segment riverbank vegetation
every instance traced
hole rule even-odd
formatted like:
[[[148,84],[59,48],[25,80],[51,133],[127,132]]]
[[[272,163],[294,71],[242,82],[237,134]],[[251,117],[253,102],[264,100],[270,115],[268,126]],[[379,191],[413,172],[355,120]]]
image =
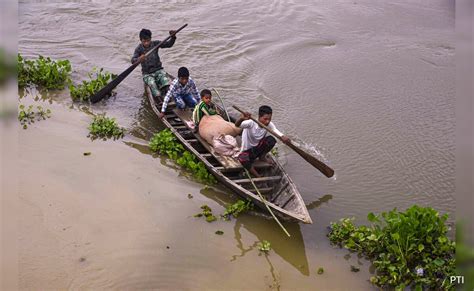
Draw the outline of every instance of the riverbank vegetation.
[[[424,208],[415,205],[403,212],[394,210],[376,215],[372,213],[368,213],[368,219],[373,225],[369,226],[355,226],[353,219],[345,218],[336,223],[331,223],[331,229],[328,235],[331,242],[363,255],[372,260],[378,273],[369,280],[375,285],[382,288],[394,288],[401,291],[410,286],[416,290],[450,290],[454,289],[449,280],[449,275],[454,275],[455,265],[454,253],[455,243],[447,237],[448,228],[446,224],[447,214],[440,216],[438,212],[429,207]]]

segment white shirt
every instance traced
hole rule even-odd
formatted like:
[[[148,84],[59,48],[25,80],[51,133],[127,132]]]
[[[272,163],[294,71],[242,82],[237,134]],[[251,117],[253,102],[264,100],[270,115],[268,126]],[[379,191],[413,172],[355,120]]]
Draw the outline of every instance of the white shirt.
[[[242,144],[241,151],[249,150],[249,148],[257,146],[261,139],[263,139],[267,134],[267,130],[261,127],[255,122],[249,119],[242,122],[240,126],[243,130],[242,135]],[[267,127],[272,130],[281,137],[283,135],[275,126],[271,121]]]

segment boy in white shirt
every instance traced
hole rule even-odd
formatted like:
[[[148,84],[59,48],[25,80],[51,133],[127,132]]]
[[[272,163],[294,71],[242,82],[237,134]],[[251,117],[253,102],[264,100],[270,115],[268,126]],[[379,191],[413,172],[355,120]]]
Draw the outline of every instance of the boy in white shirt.
[[[250,113],[246,112],[235,123],[236,126],[243,129],[242,136],[242,148],[238,158],[241,164],[255,176],[260,178],[260,176],[253,166],[254,161],[258,158],[263,161],[271,163],[271,160],[266,159],[266,154],[273,148],[276,143],[276,139],[272,136],[268,134],[267,130],[261,127],[257,123],[250,119]],[[272,109],[268,106],[264,105],[259,108],[259,116],[257,120],[278,134],[285,143],[287,143],[291,140],[280,132],[271,121],[272,117]]]

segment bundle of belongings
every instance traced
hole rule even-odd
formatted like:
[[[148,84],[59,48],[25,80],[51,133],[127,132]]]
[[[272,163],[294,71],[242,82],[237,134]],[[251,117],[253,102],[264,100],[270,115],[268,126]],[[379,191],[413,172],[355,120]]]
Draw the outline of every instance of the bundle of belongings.
[[[234,125],[233,123],[226,121],[219,115],[206,115],[200,120],[199,125],[199,132],[200,136],[206,140],[209,144],[213,146],[215,152],[220,155],[235,157],[239,155],[240,149],[236,139],[234,137],[241,134],[242,130]]]

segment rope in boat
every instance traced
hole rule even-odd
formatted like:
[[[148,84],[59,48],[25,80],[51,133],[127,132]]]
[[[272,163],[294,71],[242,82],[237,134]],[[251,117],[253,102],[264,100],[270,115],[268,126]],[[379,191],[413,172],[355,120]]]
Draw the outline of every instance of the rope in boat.
[[[286,234],[289,238],[291,236],[285,228],[280,222],[268,205],[266,200],[262,195],[259,190],[256,186],[247,169],[244,168],[245,171],[253,186],[257,192],[260,197],[262,202],[263,202],[267,209],[273,217],[278,224]]]

